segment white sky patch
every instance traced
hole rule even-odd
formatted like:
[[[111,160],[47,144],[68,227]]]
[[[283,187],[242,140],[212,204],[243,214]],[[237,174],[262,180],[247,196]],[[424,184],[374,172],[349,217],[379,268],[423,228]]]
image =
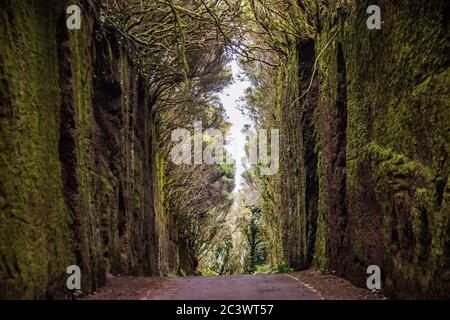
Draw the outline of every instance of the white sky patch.
[[[222,103],[232,125],[228,138],[226,149],[231,152],[236,162],[236,173],[235,178],[236,186],[234,190],[235,193],[240,190],[242,181],[241,175],[245,169],[242,160],[245,156],[244,146],[246,142],[246,138],[242,131],[246,123],[252,125],[252,121],[238,109],[238,101],[244,94],[246,88],[250,86],[250,82],[238,79],[238,74],[243,72],[234,59],[230,63],[234,81],[231,85],[225,88],[219,96]]]

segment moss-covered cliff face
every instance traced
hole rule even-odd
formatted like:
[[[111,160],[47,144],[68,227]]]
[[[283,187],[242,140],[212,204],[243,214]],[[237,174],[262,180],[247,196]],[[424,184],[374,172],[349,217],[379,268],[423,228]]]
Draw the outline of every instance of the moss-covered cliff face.
[[[351,264],[348,258],[343,273],[349,277],[364,268],[366,264],[379,264],[384,271],[386,288],[393,296],[400,292],[420,296],[435,295],[448,296],[450,292],[450,216],[448,184],[450,171],[450,103],[449,6],[446,1],[391,2],[385,1],[380,4],[384,13],[382,29],[374,32],[359,27],[368,16],[356,10],[351,19],[344,19],[338,39],[342,45],[346,69],[347,97],[348,106],[346,163],[347,187],[349,251],[355,263]]]
[[[164,180],[152,112],[153,101],[148,96],[144,82],[139,76],[120,40],[113,34],[99,26],[88,12],[83,12],[82,29],[70,31],[66,27],[66,7],[71,3],[63,1],[38,2],[14,1],[1,1],[0,40],[0,190],[0,298],[43,298],[65,290],[66,266],[78,264],[82,271],[82,290],[89,293],[104,283],[106,272],[132,274],[158,274],[176,269],[178,262],[176,244],[169,235],[171,219],[163,209],[161,196]]]
[[[73,222],[69,208],[65,202],[62,176],[62,166],[59,157],[58,147],[60,131],[60,111],[62,100],[58,79],[58,72],[57,23],[55,13],[49,13],[42,5],[31,6],[24,2],[17,2],[13,5],[2,2],[0,35],[1,39],[0,61],[1,75],[0,96],[0,229],[0,296],[30,298],[43,295],[57,282],[63,282],[63,275],[67,266],[75,262],[73,234],[69,230]]]
[[[382,30],[369,30],[366,25],[368,1],[359,1],[340,6],[334,4],[320,20],[321,28],[314,44],[302,42],[291,47],[292,56],[297,56],[281,69],[288,77],[278,80],[280,108],[279,122],[283,149],[280,174],[286,186],[281,193],[280,205],[273,206],[270,213],[283,221],[280,231],[283,235],[283,259],[300,268],[312,264],[323,270],[334,271],[365,287],[367,265],[380,265],[383,275],[383,287],[389,295],[397,297],[448,297],[450,293],[450,210],[449,206],[450,96],[449,6],[447,1],[376,1],[382,12]],[[310,79],[316,57],[318,62],[315,78]]]
[[[277,81],[279,86],[277,94],[278,102],[274,113],[275,119],[271,126],[280,126],[280,170],[275,178],[268,178],[266,189],[263,193],[265,208],[263,208],[269,229],[267,236],[272,253],[272,265],[287,262],[294,268],[305,268],[312,263],[317,228],[318,212],[318,152],[316,145],[317,136],[316,129],[317,81],[310,82],[314,60],[314,42],[310,40],[301,40],[293,47],[287,63],[281,68]],[[301,95],[311,84],[311,96]],[[283,255],[281,246],[286,248]]]

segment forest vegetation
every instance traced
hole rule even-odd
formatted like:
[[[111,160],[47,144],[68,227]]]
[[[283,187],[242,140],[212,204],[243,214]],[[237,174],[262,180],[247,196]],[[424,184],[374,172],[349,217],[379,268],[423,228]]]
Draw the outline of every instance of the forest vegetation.
[[[16,1],[0,0],[0,298],[46,298],[71,295],[65,287],[66,266],[79,265],[83,271],[82,294],[91,293],[106,284],[107,274],[144,276],[159,275],[213,275],[283,272],[312,268],[343,277],[364,288],[369,265],[381,266],[384,294],[398,298],[441,298],[450,296],[450,57],[449,2],[444,0],[395,1],[329,0],[63,0]],[[245,164],[242,186],[235,186],[236,164],[174,164],[169,155],[175,143],[171,133],[179,127],[193,132],[196,121],[227,134],[232,126],[218,95],[234,81],[229,63],[236,60],[250,84],[240,102],[241,109],[253,122],[243,129],[245,133],[274,128],[280,131],[280,167],[276,175],[260,175],[261,165]],[[368,8],[372,3],[382,8],[381,29],[367,28]],[[70,30],[66,26],[70,4],[81,7],[81,29]],[[204,134],[203,146],[214,138]]]

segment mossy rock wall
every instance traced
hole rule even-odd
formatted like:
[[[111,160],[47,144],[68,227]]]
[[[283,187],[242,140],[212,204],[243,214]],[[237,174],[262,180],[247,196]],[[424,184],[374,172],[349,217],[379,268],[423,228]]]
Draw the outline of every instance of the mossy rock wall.
[[[43,298],[65,293],[66,267],[73,264],[80,265],[82,272],[82,292],[87,293],[95,290],[106,282],[106,273],[144,275],[158,274],[178,268],[176,244],[169,235],[171,219],[161,206],[164,178],[152,110],[154,101],[147,94],[145,83],[136,70],[121,39],[105,27],[98,25],[88,5],[83,2],[82,30],[67,30],[66,25],[66,8],[72,2],[58,1],[16,2],[2,1],[0,33],[2,47],[0,55],[0,298]]]
[[[320,31],[315,40],[315,56],[318,60],[316,78],[301,76],[305,66],[312,66],[309,50],[292,43],[291,52],[297,52],[298,61],[290,61],[282,69],[285,74],[298,72],[298,87],[303,88],[311,86],[306,96],[292,83],[294,75],[279,82],[281,96],[291,95],[285,99],[281,98],[280,119],[283,159],[281,171],[287,186],[281,193],[280,219],[284,221],[281,230],[287,230],[283,239],[284,253],[291,265],[301,269],[312,264],[322,270],[335,272],[364,287],[368,265],[380,265],[382,272],[383,287],[387,295],[400,298],[423,297],[448,297],[450,293],[450,217],[449,200],[450,105],[449,4],[444,0],[421,1],[403,1],[356,1],[331,5],[320,19]],[[365,12],[372,3],[381,7],[382,23],[381,30],[369,30],[365,24],[369,15]],[[306,184],[309,180],[317,189],[312,193]],[[308,110],[313,110],[308,123]]]
[[[66,266],[76,263],[74,237],[70,227],[73,222],[69,207],[65,201],[59,148],[61,95],[58,79],[58,66],[57,21],[56,13],[39,4],[31,5],[23,0],[13,3],[2,1],[1,5],[0,32],[1,42],[0,59],[0,211],[0,298],[17,297],[30,298],[46,296],[52,288],[63,282]]]

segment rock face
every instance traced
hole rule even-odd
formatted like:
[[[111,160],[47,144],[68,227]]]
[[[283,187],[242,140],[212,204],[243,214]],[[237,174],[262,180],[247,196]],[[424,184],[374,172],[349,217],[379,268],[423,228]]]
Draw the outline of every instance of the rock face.
[[[162,193],[164,181],[162,161],[157,141],[152,111],[154,101],[147,95],[145,83],[138,74],[119,38],[113,33],[99,26],[89,12],[84,12],[81,30],[68,30],[66,26],[66,9],[70,2],[62,1],[32,2],[16,1],[2,4],[0,26],[0,298],[42,298],[64,293],[67,265],[78,264],[82,271],[82,290],[90,293],[105,282],[105,273],[144,275],[167,273],[178,268],[178,251],[175,237],[168,233],[174,230],[172,218],[163,210]]]
[[[274,112],[281,130],[281,171],[276,181],[268,183],[266,196],[271,202],[266,209],[271,221],[280,221],[271,225],[272,261],[286,260],[295,268],[304,268],[312,264],[322,270],[333,271],[364,287],[368,265],[380,265],[382,272],[382,285],[386,293],[394,297],[448,297],[450,293],[450,158],[450,56],[449,1],[377,1],[382,11],[382,30],[369,30],[366,25],[368,4],[358,3],[331,6],[325,16],[320,18],[321,30],[316,39],[299,41],[291,47],[291,58],[282,69],[278,80],[279,100]],[[282,242],[283,248],[273,244]]]

